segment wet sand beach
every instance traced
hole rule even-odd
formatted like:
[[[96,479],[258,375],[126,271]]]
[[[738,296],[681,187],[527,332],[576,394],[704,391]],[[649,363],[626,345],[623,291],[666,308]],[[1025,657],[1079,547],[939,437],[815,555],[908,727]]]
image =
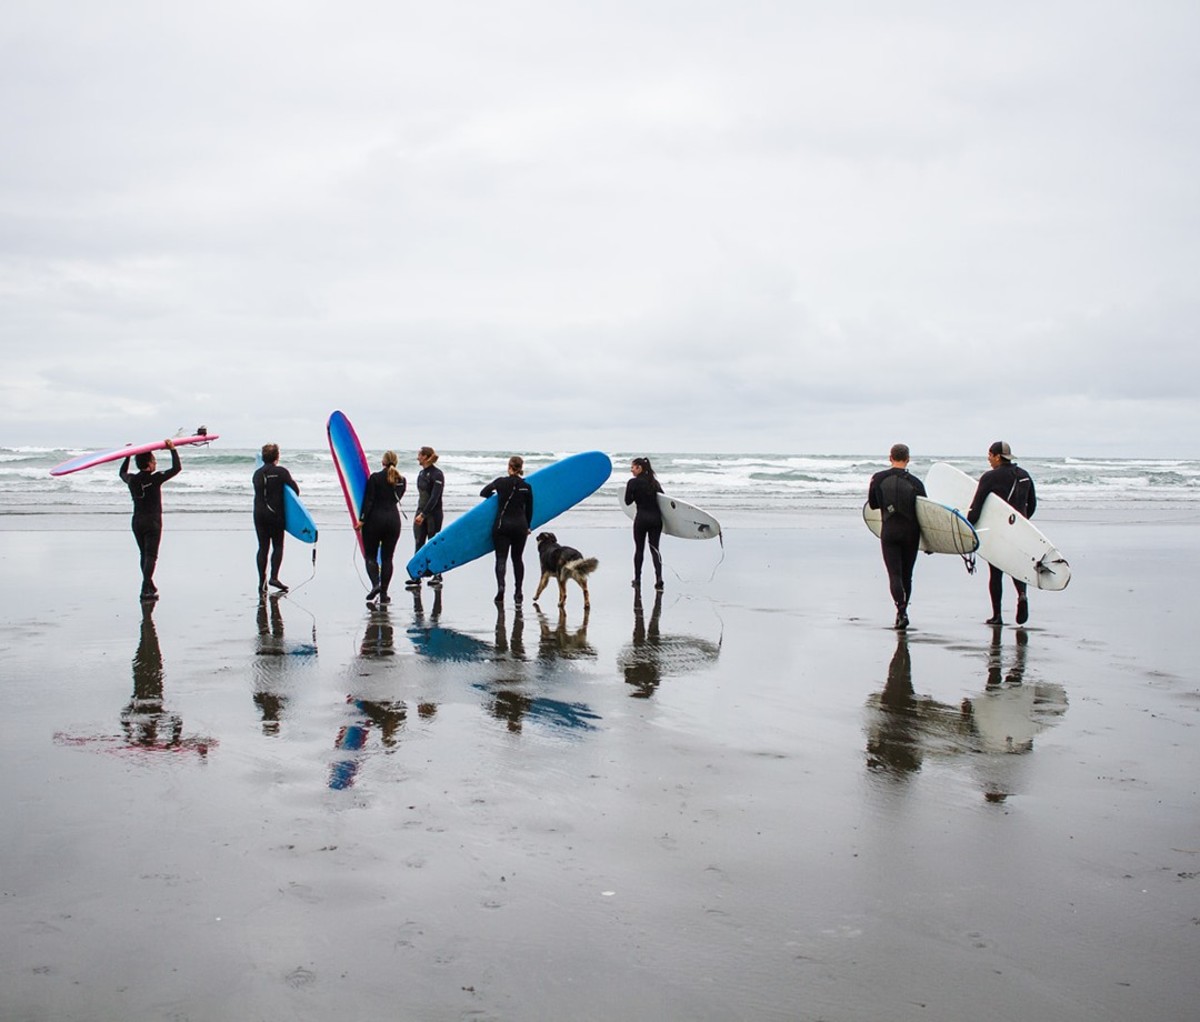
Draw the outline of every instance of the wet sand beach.
[[[896,634],[878,546],[854,515],[815,512],[730,528],[719,546],[664,539],[668,588],[632,597],[629,529],[555,524],[561,539],[600,559],[588,615],[574,587],[560,615],[553,584],[535,608],[535,551],[530,543],[524,612],[495,608],[490,559],[451,572],[442,593],[395,590],[387,611],[368,610],[349,532],[325,529],[313,578],[307,547],[290,540],[283,574],[293,593],[260,603],[253,591],[255,541],[248,522],[167,513],[155,607],[139,605],[135,543],[121,521],[6,520],[0,534],[4,714],[0,719],[0,1019],[157,1019],[1191,1019],[1200,990],[1200,695],[1192,639],[1200,608],[1191,580],[1198,566],[1195,521],[1042,520],[1075,571],[1065,593],[1033,593],[1029,627],[987,628],[986,569],[972,579],[951,556],[919,560],[908,636]]]

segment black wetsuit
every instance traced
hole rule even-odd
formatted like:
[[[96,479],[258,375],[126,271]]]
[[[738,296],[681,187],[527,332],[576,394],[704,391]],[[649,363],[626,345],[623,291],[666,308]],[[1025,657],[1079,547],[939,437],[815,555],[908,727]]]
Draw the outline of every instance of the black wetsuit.
[[[923,482],[905,469],[893,467],[877,473],[871,478],[868,494],[868,507],[880,510],[882,516],[881,539],[881,551],[888,574],[890,591],[899,614],[905,614],[911,597],[913,571],[919,550],[920,530],[916,515],[916,497],[927,495]]]
[[[999,466],[984,473],[980,479],[967,516],[971,524],[976,524],[982,512],[983,504],[989,494],[994,493],[1004,500],[1027,519],[1032,518],[1036,510],[1037,502],[1034,484],[1028,472],[1012,462],[1002,462]],[[999,621],[1001,616],[1004,571],[989,563],[989,593],[991,600],[994,621]],[[1020,612],[1020,602],[1026,598],[1027,584],[1015,578],[1013,582],[1018,595],[1018,620],[1023,623],[1024,616]]]
[[[140,564],[143,580],[141,596],[152,596],[157,592],[153,579],[161,539],[162,517],[161,485],[182,471],[178,451],[171,447],[172,467],[168,470],[160,472],[139,471],[134,475],[129,474],[130,458],[124,459],[119,470],[119,477],[129,488],[133,502],[132,528],[140,553]]]
[[[663,491],[657,480],[642,474],[630,478],[627,484],[624,500],[626,505],[634,504],[637,508],[633,524],[633,532],[635,544],[634,565],[635,574],[634,583],[639,584],[641,578],[645,546],[648,539],[656,577],[656,585],[662,585],[662,561],[659,547],[663,524],[662,514],[658,504],[658,494]]]
[[[402,475],[394,486],[388,482],[386,469],[374,473],[368,478],[360,517],[366,569],[373,587],[378,589],[381,597],[386,597],[394,569],[393,560],[401,529],[399,503],[406,490],[406,481]]]
[[[489,498],[493,493],[498,495],[497,515],[492,529],[495,548],[495,573],[498,589],[498,597],[504,593],[507,557],[512,559],[514,584],[514,599],[521,600],[524,574],[523,553],[533,517],[533,492],[527,481],[519,475],[509,475],[495,479],[481,490],[480,497]]]
[[[254,522],[258,540],[257,563],[260,591],[267,581],[266,571],[269,558],[270,562],[270,579],[277,583],[282,560],[285,528],[284,497],[283,491],[285,486],[299,494],[299,488],[286,468],[273,464],[263,464],[253,473],[252,480],[254,492]]]
[[[421,521],[414,520],[413,528],[415,540],[415,550],[420,550],[423,545],[440,531],[443,523],[443,505],[444,473],[434,465],[428,465],[419,472],[416,483],[418,492],[417,515],[421,516]]]

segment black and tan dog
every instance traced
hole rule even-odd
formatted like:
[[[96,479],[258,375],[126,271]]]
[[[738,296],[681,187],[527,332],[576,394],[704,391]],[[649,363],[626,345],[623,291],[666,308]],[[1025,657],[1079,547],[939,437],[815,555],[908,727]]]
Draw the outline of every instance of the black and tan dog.
[[[585,608],[590,608],[590,597],[588,589],[587,576],[599,566],[596,558],[584,558],[581,552],[574,548],[560,545],[553,533],[545,532],[538,534],[536,538],[541,569],[541,578],[534,597],[535,604],[552,577],[557,579],[559,587],[559,607],[565,606],[568,580],[574,579],[583,590]]]

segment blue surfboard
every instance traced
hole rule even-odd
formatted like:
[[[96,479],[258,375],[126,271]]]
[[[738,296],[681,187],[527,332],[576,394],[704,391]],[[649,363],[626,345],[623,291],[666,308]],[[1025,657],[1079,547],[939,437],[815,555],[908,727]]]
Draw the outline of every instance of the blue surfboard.
[[[570,456],[531,474],[527,480],[533,492],[533,511],[532,528],[536,529],[594,493],[610,477],[612,470],[611,458],[603,452],[591,451]],[[418,551],[407,564],[409,578],[419,578],[439,574],[483,556],[494,549],[492,531],[497,511],[498,497],[494,494],[439,532]]]
[[[341,411],[334,411],[327,421],[327,434],[332,456],[352,523],[357,523],[360,517],[369,471],[365,455],[358,437],[352,425]],[[356,530],[355,535],[361,551],[363,547],[362,534]]]
[[[289,487],[284,486],[284,497],[285,531],[303,542],[316,543],[318,536],[318,530],[314,519],[297,494]],[[256,459],[256,470],[264,464],[260,454]]]

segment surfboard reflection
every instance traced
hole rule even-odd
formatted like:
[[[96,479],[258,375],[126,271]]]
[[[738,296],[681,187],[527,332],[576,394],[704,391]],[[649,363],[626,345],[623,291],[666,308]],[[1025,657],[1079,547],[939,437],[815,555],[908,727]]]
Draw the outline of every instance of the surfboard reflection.
[[[153,616],[156,604],[152,602],[142,602],[138,644],[131,662],[133,690],[130,700],[120,712],[120,735],[73,736],[60,732],[55,734],[54,739],[57,744],[97,746],[113,752],[194,752],[203,760],[219,743],[216,739],[196,736],[185,737],[182,716],[166,708],[164,692],[164,661]]]
[[[360,690],[347,695],[348,718],[339,728],[333,745],[339,754],[330,765],[328,785],[332,790],[346,790],[354,785],[367,755],[366,749],[372,734],[377,732],[379,743],[386,754],[395,751],[408,721],[408,705],[403,699],[393,699]],[[366,624],[358,655],[350,673],[358,688],[370,690],[379,679],[390,677],[386,673],[373,671],[371,666],[388,665],[396,655],[395,642],[395,627],[388,609],[382,606],[372,610]],[[417,706],[418,717],[432,719],[438,710],[435,703],[422,701]]]
[[[631,686],[630,696],[634,698],[650,698],[667,675],[685,675],[717,662],[722,643],[684,634],[663,634],[660,626],[662,610],[663,594],[657,591],[647,624],[640,594],[635,593],[633,606],[634,620],[632,639],[619,653],[617,663],[626,683]]]
[[[263,735],[278,735],[290,696],[289,689],[295,685],[294,673],[297,666],[315,660],[317,652],[315,620],[312,626],[311,642],[290,642],[286,639],[284,618],[281,608],[281,593],[259,599],[256,614],[257,632],[253,665],[253,701],[260,711]]]
[[[490,660],[493,648],[492,644],[475,636],[442,626],[439,621],[442,610],[442,589],[435,589],[430,617],[426,618],[420,589],[413,592],[414,610],[413,622],[406,633],[415,650],[423,656],[436,661],[457,662],[478,662]]]
[[[485,711],[506,725],[513,734],[521,733],[527,720],[554,729],[589,731],[597,729],[593,722],[602,719],[586,704],[530,695],[527,686],[538,682],[539,669],[560,656],[588,655],[580,652],[586,645],[586,612],[582,627],[573,634],[566,628],[564,615],[560,615],[558,627],[551,629],[549,622],[539,609],[539,650],[536,666],[528,661],[524,641],[525,614],[519,607],[514,610],[511,633],[507,628],[505,608],[501,605],[497,610],[493,663],[496,677],[487,683],[476,683],[473,687],[486,694]]]
[[[896,648],[889,663],[884,689],[867,700],[867,769],[900,778],[919,772],[927,759],[946,759],[967,754],[987,801],[1002,801],[1023,788],[1014,756],[1032,751],[1034,735],[1055,723],[1067,709],[1065,690],[1056,683],[1026,682],[1028,632],[1017,629],[1011,653],[1003,648],[1003,628],[995,628],[985,655],[984,690],[954,706],[914,692],[908,634],[898,632]]]

